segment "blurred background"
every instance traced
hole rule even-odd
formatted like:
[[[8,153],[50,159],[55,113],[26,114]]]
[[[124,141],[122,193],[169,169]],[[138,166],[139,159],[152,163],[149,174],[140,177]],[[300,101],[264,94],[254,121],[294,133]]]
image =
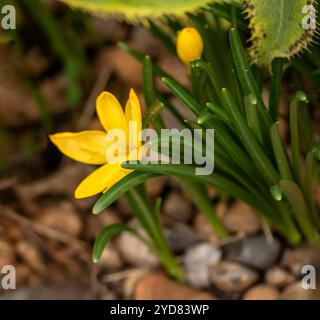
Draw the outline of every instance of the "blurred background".
[[[219,215],[233,235],[223,242],[219,241],[204,217],[199,214],[173,181],[164,177],[148,181],[147,188],[151,198],[163,197],[162,213],[168,242],[187,272],[188,284],[176,284],[159,269],[157,259],[144,245],[128,234],[119,235],[105,251],[101,262],[95,265],[91,260],[91,250],[93,242],[100,229],[106,225],[119,222],[126,222],[139,229],[132,217],[131,209],[123,198],[99,216],[93,216],[90,211],[96,199],[73,200],[75,186],[94,168],[67,160],[48,140],[48,133],[101,128],[95,113],[95,99],[102,90],[112,91],[122,102],[126,101],[129,89],[134,88],[143,101],[141,91],[141,64],[116,45],[120,40],[143,54],[148,54],[168,73],[188,87],[188,72],[184,65],[144,28],[130,25],[115,18],[101,19],[73,10],[56,0],[19,0],[10,2],[16,7],[17,29],[8,31],[0,30],[0,269],[6,265],[15,265],[17,278],[17,291],[7,291],[0,288],[0,299],[75,299],[134,299],[251,298],[274,298],[306,295],[299,288],[299,267],[311,261],[310,248],[287,249],[279,239],[268,243],[262,232],[262,223],[250,208],[239,202],[229,203],[213,189],[208,190]],[[231,264],[226,261],[218,267],[223,271],[211,276],[209,268],[224,259],[238,262]],[[182,111],[181,106],[159,82],[157,87]],[[163,114],[168,127],[178,126],[164,110]],[[251,251],[250,257],[244,255],[248,246]],[[9,2],[0,0],[0,7]],[[242,275],[236,281],[235,274]]]

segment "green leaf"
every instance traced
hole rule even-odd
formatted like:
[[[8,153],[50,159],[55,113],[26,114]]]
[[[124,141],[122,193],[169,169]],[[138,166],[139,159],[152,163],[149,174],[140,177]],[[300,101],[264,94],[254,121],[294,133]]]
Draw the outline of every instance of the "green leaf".
[[[146,173],[142,174],[137,172],[133,172],[126,176],[114,185],[105,193],[98,199],[93,208],[92,211],[95,215],[101,213],[104,209],[108,207],[119,198],[123,195],[129,190],[142,183],[148,179],[157,176],[151,173]]]
[[[250,19],[250,26],[252,29],[252,40],[253,44],[251,50],[251,54],[258,63],[270,67],[271,63],[274,58],[289,58],[303,50],[311,42],[313,34],[316,30],[304,30],[302,26],[302,22],[306,15],[302,13],[302,8],[307,5],[316,2],[313,0],[255,0],[248,0],[247,12]]]
[[[281,201],[283,197],[283,194],[280,186],[279,185],[275,185],[270,188],[270,192],[275,200],[277,201]]]
[[[144,60],[143,61],[143,78],[142,87],[146,104],[147,107],[150,108],[154,105],[156,97],[155,96],[155,92],[153,76],[153,65],[151,60],[149,56],[145,56]]]
[[[274,168],[272,163],[266,155],[264,150],[253,135],[250,129],[247,124],[244,120],[240,112],[228,90],[225,87],[222,91],[222,97],[224,101],[224,106],[228,113],[230,119],[237,130],[240,138],[243,144],[253,160],[254,163],[264,177],[266,182],[270,185],[274,185],[278,183],[279,177],[277,173]]]
[[[270,81],[269,98],[269,108],[271,116],[274,121],[278,121],[279,111],[279,106],[281,89],[281,85],[283,74],[283,68],[284,60],[279,58],[272,60],[272,76]]]
[[[136,232],[131,228],[125,225],[121,224],[112,224],[114,225],[109,225],[103,228],[96,239],[94,244],[92,256],[93,261],[96,263],[100,260],[104,250],[107,244],[111,239],[113,237],[117,234],[126,231],[124,232],[129,232],[137,236]]]
[[[136,21],[137,19],[145,17],[153,17],[151,18],[159,17],[165,14],[183,15],[187,11],[193,11],[207,4],[209,0],[177,0],[173,1],[167,0],[141,0],[137,1],[133,0],[59,0],[73,7],[101,15],[115,14],[119,14],[132,21]],[[218,2],[223,2],[223,0],[215,0]]]
[[[127,163],[122,163],[123,168],[140,171],[156,173],[164,175],[175,176],[180,178],[189,179],[195,182],[212,185],[221,191],[226,193],[234,197],[242,200],[260,212],[264,213],[270,217],[275,223],[282,223],[281,217],[277,215],[271,203],[265,200],[258,192],[253,195],[237,184],[217,172],[210,175],[195,175],[195,168],[189,165],[161,164],[147,164],[125,162]]]
[[[284,180],[293,180],[293,178],[288,158],[288,156],[281,140],[279,133],[279,124],[278,122],[272,125],[270,130],[271,138],[274,154],[277,164],[278,169],[280,173],[281,178]]]
[[[309,211],[303,194],[301,190],[297,184],[291,181],[285,180],[281,180],[280,185],[287,199],[290,203],[293,209],[294,214],[297,221],[303,233],[310,243],[314,242],[318,237],[317,232],[316,232],[309,216]]]
[[[290,129],[291,143],[292,165],[295,177],[300,184],[302,182],[301,169],[300,143],[299,126],[299,102],[307,102],[307,97],[302,91],[298,91],[295,96],[291,103],[290,108]]]
[[[201,112],[203,108],[199,102],[192,97],[189,92],[178,83],[174,80],[168,77],[163,77],[162,80],[168,89],[172,91],[172,93],[178,97],[195,115],[200,115]]]
[[[269,134],[269,128],[272,122],[272,120],[269,112],[265,106],[262,100],[258,86],[256,82],[247,57],[245,50],[241,41],[240,36],[238,32],[235,28],[232,28],[229,33],[229,39],[233,58],[239,82],[243,90],[244,95],[248,96],[253,94],[257,100],[257,107],[259,114],[259,122],[261,129],[263,133],[263,137],[266,141]]]

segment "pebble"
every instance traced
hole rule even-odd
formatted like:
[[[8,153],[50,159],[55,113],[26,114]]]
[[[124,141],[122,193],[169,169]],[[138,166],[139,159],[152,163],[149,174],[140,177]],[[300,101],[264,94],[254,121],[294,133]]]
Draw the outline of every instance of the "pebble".
[[[124,261],[134,266],[149,267],[156,267],[159,263],[156,257],[144,243],[131,234],[126,232],[122,232],[119,236],[116,242],[116,246],[119,251],[121,256]]]
[[[275,263],[279,255],[281,250],[281,246],[279,241],[276,239],[269,243],[264,235],[259,235],[255,236],[249,237],[237,242],[233,243],[226,247],[226,260],[236,261],[250,266],[260,270],[266,270]]]
[[[169,229],[165,229],[165,236],[168,242],[169,247],[175,252],[181,252],[186,250],[194,245],[198,242],[198,239],[191,228],[186,225],[180,224],[175,224]]]
[[[109,269],[117,269],[121,268],[123,264],[119,251],[115,249],[111,244],[107,245],[103,252],[102,256],[99,262],[98,261],[98,266]]]
[[[191,217],[192,213],[192,205],[189,200],[183,197],[180,193],[176,192],[173,192],[168,195],[164,201],[163,206],[163,212],[169,217],[177,221],[184,222],[188,221]]]
[[[305,265],[311,264],[314,254],[314,252],[312,248],[308,247],[299,247],[301,248],[293,249],[287,249],[284,254],[282,260],[281,264],[285,267],[289,269],[294,275],[299,276],[301,272],[302,267]]]
[[[217,234],[214,231],[206,216],[202,214],[198,214],[195,218],[193,223],[199,238],[205,241],[207,241],[213,244],[217,244],[219,242],[219,238]]]
[[[162,193],[166,185],[167,181],[167,177],[163,176],[159,176],[148,180],[146,182],[146,188],[147,192],[150,197],[155,198],[159,197]]]
[[[148,269],[142,268],[137,268],[135,269],[127,271],[129,272],[128,276],[124,279],[123,284],[123,295],[125,299],[132,299],[134,295],[136,287],[139,281],[147,274],[148,274]]]
[[[247,205],[242,202],[236,202],[226,213],[223,218],[224,224],[229,231],[238,233],[243,234],[252,234],[256,233],[260,230],[261,224],[260,226],[260,221],[257,215],[253,209]]]
[[[244,300],[277,300],[280,294],[278,290],[276,288],[266,284],[261,284],[255,286],[251,288],[244,294],[243,299]]]
[[[187,285],[176,282],[170,279],[164,274],[160,272],[154,272],[147,275],[141,280],[137,284],[134,297],[137,300],[216,300],[216,298],[213,294],[193,288]]]
[[[222,261],[210,269],[210,278],[212,283],[217,289],[228,292],[240,292],[246,289],[255,283],[259,278],[258,273],[238,263],[234,262],[226,261]]]
[[[202,287],[209,287],[210,283],[209,271],[211,267],[217,264],[221,260],[222,252],[211,244],[207,243],[203,243],[192,247],[186,253],[184,260],[184,266],[189,283],[193,286],[201,288]]]
[[[268,270],[265,276],[265,279],[267,283],[274,286],[278,288],[282,288],[287,286],[293,282],[295,281],[295,277],[283,268],[277,266],[272,268]]]
[[[42,214],[38,220],[38,222],[48,227],[68,234],[74,237],[79,237],[82,229],[82,222],[72,203],[68,202],[62,202],[60,203],[56,203],[54,206],[45,208]]]
[[[282,295],[281,293],[280,299],[287,300],[310,300],[314,299],[315,300],[319,300],[320,298],[319,290],[305,290],[301,285],[301,283],[302,282],[298,281],[291,284],[283,290]]]

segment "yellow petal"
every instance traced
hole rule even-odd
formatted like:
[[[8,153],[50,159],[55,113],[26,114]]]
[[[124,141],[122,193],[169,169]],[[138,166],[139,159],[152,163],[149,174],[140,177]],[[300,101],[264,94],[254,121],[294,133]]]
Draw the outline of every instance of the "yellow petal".
[[[49,136],[51,141],[55,144],[60,151],[69,157],[77,161],[82,162],[88,164],[104,164],[106,161],[106,152],[108,144],[109,144],[106,139],[106,133],[102,131],[89,130],[76,133],[67,132],[55,134]]]
[[[75,192],[75,198],[79,199],[89,197],[97,194],[105,190],[110,183],[117,176],[121,169],[121,166],[118,164],[111,165],[109,164],[105,164],[99,168],[94,171],[80,183]]]
[[[111,180],[110,181],[107,186],[103,191],[104,193],[108,191],[112,186],[122,179],[127,175],[133,171],[134,170],[125,169],[121,168],[117,175]]]
[[[134,148],[140,147],[141,143],[139,140],[140,133],[142,129],[141,110],[141,108],[139,100],[136,94],[132,88],[130,91],[129,98],[126,105],[125,112],[125,116],[129,130],[129,146],[131,147],[131,151]],[[131,126],[128,125],[131,123]]]
[[[108,92],[102,92],[97,99],[96,106],[97,113],[100,120],[102,124],[106,131],[113,129],[120,129],[124,130],[125,134],[127,134],[127,125],[124,113],[122,108],[120,104],[115,96]]]

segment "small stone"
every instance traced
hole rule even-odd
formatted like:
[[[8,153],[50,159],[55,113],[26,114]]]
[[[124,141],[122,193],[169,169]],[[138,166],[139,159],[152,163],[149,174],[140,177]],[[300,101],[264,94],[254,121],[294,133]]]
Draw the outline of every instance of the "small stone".
[[[40,274],[44,274],[45,272],[45,266],[41,255],[37,248],[32,244],[30,242],[24,241],[20,241],[16,246],[17,255],[21,258],[21,260],[25,262],[30,268],[31,269],[39,273]]]
[[[226,261],[222,261],[216,265],[211,268],[210,273],[210,278],[213,285],[220,290],[228,292],[240,292],[246,289],[256,282],[259,277],[258,273],[246,267],[234,262]]]
[[[82,229],[82,222],[79,216],[74,207],[71,203],[67,202],[62,202],[50,207],[46,208],[41,216],[38,220],[38,222],[50,228],[66,233],[75,237],[79,237]]]
[[[187,221],[191,218],[192,210],[192,206],[189,200],[183,197],[180,193],[176,192],[171,192],[166,198],[163,205],[163,211],[166,215],[175,220],[183,222]]]
[[[311,297],[312,291],[316,291],[317,290],[306,290],[302,287],[301,282],[298,281],[291,284],[283,290],[282,295],[281,293],[280,299],[287,300],[307,300],[311,299]]]
[[[208,243],[203,243],[195,246],[189,249],[185,255],[184,264],[185,269],[187,278],[191,285],[199,288],[204,287],[209,287],[210,283],[209,271],[211,267],[217,264],[221,260],[222,252],[214,246]]]
[[[194,225],[197,232],[198,238],[209,242],[213,244],[217,244],[219,242],[219,238],[217,234],[214,231],[210,223],[209,222],[207,217],[202,214],[198,214],[195,218],[194,221]]]
[[[148,272],[148,269],[143,268],[140,268],[136,269],[130,270],[128,276],[124,279],[123,284],[123,295],[125,299],[132,299],[134,295],[135,290],[138,283]]]
[[[4,241],[0,240],[0,272],[2,268],[2,267],[8,265],[13,265],[15,261],[15,257],[14,250],[10,244],[6,241]]]
[[[143,242],[130,233],[125,232],[120,234],[116,242],[116,245],[124,261],[134,266],[149,267],[156,267],[159,263],[157,258]]]
[[[276,288],[269,285],[264,284],[260,284],[249,289],[245,294],[243,298],[243,300],[273,300],[278,299],[278,298],[280,294],[278,290]]]
[[[193,231],[191,228],[185,225],[181,224],[176,224],[169,229],[165,229],[165,235],[168,242],[170,248],[175,252],[181,252],[186,250],[198,242],[198,240]]]
[[[260,270],[265,270],[274,264],[278,257],[280,253],[281,247],[280,243],[276,238],[271,242],[267,241],[266,237],[263,235],[259,235],[246,238],[240,241],[233,243],[226,247],[226,259],[228,260],[235,261],[246,264],[252,267],[256,268]]]
[[[243,234],[252,234],[257,233],[260,229],[260,221],[258,217],[252,208],[242,202],[236,202],[227,212],[223,217],[223,221],[227,229],[231,231],[231,232],[235,232]]]
[[[146,184],[146,188],[147,192],[150,197],[155,198],[159,197],[162,193],[166,185],[167,181],[167,177],[163,176],[158,176],[160,177],[157,177],[147,180]]]
[[[313,249],[309,247],[299,247],[301,248],[293,249],[287,249],[284,254],[283,257],[281,264],[285,267],[289,269],[294,275],[298,276],[302,273],[301,272],[302,267],[306,265],[311,264],[313,259],[314,253]]]
[[[280,267],[275,267],[267,271],[265,278],[267,283],[274,286],[278,288],[282,288],[289,285],[291,283],[295,281],[295,277],[293,276],[288,272],[284,269]]]
[[[119,253],[113,246],[109,244],[104,250],[101,258],[98,263],[98,266],[109,269],[118,269],[122,267],[123,263]]]
[[[216,297],[212,294],[208,292],[198,290],[184,284],[179,283],[172,280],[162,273],[158,272],[154,272],[149,274],[139,281],[136,287],[134,298],[137,300],[216,300]]]

